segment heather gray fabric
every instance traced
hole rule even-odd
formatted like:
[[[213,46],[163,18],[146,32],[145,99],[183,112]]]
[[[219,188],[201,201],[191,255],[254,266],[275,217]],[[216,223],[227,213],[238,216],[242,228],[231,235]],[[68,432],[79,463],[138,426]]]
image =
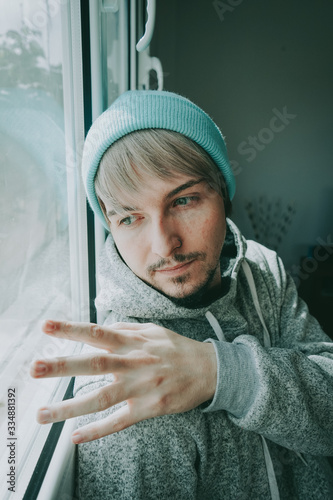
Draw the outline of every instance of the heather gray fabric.
[[[214,342],[218,363],[218,384],[213,400],[186,413],[160,417],[141,422],[121,432],[78,447],[78,482],[81,500],[100,499],[145,500],[204,499],[267,500],[270,496],[261,435],[266,438],[273,463],[281,499],[333,500],[333,478],[324,455],[333,455],[333,344],[323,332],[315,319],[309,315],[306,305],[298,299],[295,287],[275,253],[252,241],[245,241],[236,226],[228,219],[228,230],[221,257],[222,281],[222,296],[206,307],[191,309],[179,307],[135,276],[119,257],[111,237],[107,241],[101,257],[99,270],[101,290],[95,304],[101,310],[109,311],[105,324],[120,321],[154,322],[193,339]],[[263,348],[263,328],[253,304],[248,283],[241,265],[244,257],[250,265],[265,322],[270,334],[272,348]],[[97,377],[77,377],[75,387],[76,397],[113,381],[110,375]],[[223,331],[227,342],[219,341],[205,316],[208,310],[216,317]],[[79,427],[112,413],[113,408],[101,413],[78,418]],[[295,452],[303,454],[307,466]],[[86,346],[85,352],[96,351]]]

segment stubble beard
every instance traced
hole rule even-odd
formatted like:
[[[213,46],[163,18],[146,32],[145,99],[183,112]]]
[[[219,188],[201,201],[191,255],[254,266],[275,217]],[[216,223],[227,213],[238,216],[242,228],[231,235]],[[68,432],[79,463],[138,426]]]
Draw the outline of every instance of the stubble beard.
[[[184,286],[192,277],[190,272],[186,273],[183,275],[172,278],[169,279],[169,282],[176,286],[175,294],[171,295],[160,288],[154,279],[149,280],[148,284],[165,296],[179,307],[191,308],[191,309],[205,306],[216,300],[220,293],[221,288],[220,286],[212,287],[213,282],[219,269],[219,258],[215,264],[207,268],[204,279],[195,287],[188,294],[184,295]],[[182,256],[175,256],[175,260],[178,262],[188,262],[193,259],[194,254],[189,254],[186,259]],[[199,260],[205,261],[206,254],[200,252]]]

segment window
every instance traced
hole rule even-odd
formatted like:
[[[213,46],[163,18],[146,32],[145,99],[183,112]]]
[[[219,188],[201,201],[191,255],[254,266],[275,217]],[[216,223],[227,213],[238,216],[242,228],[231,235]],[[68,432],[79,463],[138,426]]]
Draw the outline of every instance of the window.
[[[16,491],[23,492],[51,426],[39,426],[35,419],[36,409],[52,400],[61,400],[70,380],[49,379],[40,382],[29,377],[29,367],[32,359],[67,355],[77,351],[81,347],[65,340],[53,339],[41,333],[41,321],[48,318],[89,321],[89,306],[86,237],[86,205],[80,181],[79,165],[84,136],[79,2],[23,0],[19,2],[2,2],[2,14],[0,20],[0,149],[0,311],[1,345],[0,359],[1,383],[0,413],[1,419],[1,473],[6,477],[9,471],[8,456],[8,416],[7,409],[8,389],[14,389],[16,402],[15,417],[15,459]],[[1,499],[12,493],[7,489],[6,478],[1,483]]]

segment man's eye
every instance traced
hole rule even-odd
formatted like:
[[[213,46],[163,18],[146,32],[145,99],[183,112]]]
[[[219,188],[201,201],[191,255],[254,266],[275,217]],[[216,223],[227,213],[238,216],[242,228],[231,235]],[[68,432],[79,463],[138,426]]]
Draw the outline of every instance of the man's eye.
[[[128,216],[124,218],[119,221],[119,225],[123,225],[128,226],[132,224],[135,220],[136,219],[132,216]]]
[[[174,205],[177,206],[183,206],[187,205],[192,202],[198,200],[198,197],[196,196],[189,196],[187,197],[182,197],[175,200]]]

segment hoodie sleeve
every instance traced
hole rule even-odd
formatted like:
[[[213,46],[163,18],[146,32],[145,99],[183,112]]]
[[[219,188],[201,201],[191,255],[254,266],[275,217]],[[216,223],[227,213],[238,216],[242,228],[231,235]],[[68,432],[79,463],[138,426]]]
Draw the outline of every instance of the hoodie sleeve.
[[[241,428],[258,433],[274,442],[298,452],[308,453],[316,455],[333,455],[333,342],[325,335],[316,319],[309,314],[307,306],[298,296],[294,282],[285,272],[281,261],[276,258],[274,265],[270,261],[270,273],[259,271],[257,265],[250,263],[252,269],[263,314],[269,328],[273,347],[265,349],[254,335],[240,335],[231,344],[213,341],[218,358],[218,381],[216,393],[212,402],[204,411],[223,409],[227,411],[231,420]],[[260,287],[265,289],[265,299],[260,293]]]

